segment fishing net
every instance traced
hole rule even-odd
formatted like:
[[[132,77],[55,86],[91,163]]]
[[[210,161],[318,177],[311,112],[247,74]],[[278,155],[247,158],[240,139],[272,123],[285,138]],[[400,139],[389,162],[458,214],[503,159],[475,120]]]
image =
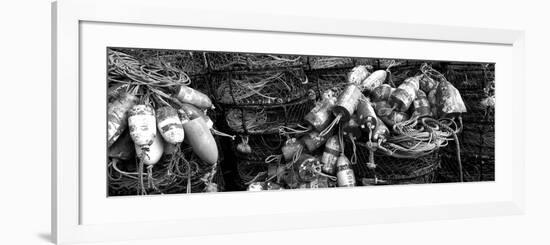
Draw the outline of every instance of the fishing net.
[[[446,68],[445,76],[448,80],[452,82],[455,87],[460,90],[481,90],[489,86],[491,81],[494,81],[495,77],[494,72],[495,64],[493,63],[475,64],[477,63],[465,63],[453,62],[446,65],[445,70]]]
[[[313,70],[335,68],[341,68],[350,69],[354,67],[354,62],[352,58],[346,57],[337,57],[315,56],[310,56],[309,58],[308,56],[309,69]]]
[[[263,70],[268,70],[289,67],[304,67],[306,64],[306,57],[295,55],[282,55],[260,54],[235,53],[221,52],[208,52],[206,56],[210,69],[214,71],[240,71]]]
[[[205,56],[205,52],[196,51],[176,50],[147,49],[129,48],[112,48],[115,50],[127,53],[143,63],[152,64],[159,66],[167,65],[176,69],[178,69],[190,75],[194,75],[205,74],[207,71],[207,66]]]
[[[237,159],[244,160],[255,161],[259,162],[264,161],[268,156],[281,154],[281,148],[285,142],[285,138],[278,134],[261,134],[255,135],[242,136],[241,141],[242,143],[243,138],[246,138],[248,144],[251,148],[251,152],[247,154],[237,150],[237,144],[233,144],[233,150]]]
[[[267,173],[269,166],[262,161],[241,160],[237,160],[236,164],[238,175],[240,179],[239,183],[243,186],[247,186],[250,182],[254,182],[255,180],[259,180],[259,178],[264,177],[265,179],[265,174],[261,173]]]
[[[348,77],[349,69],[331,69],[327,70],[309,71],[307,75],[309,79],[309,89],[310,89],[316,92],[316,96],[319,97],[323,94],[323,92],[329,89],[335,91],[335,96],[337,96],[343,91],[345,87],[348,82]]]
[[[369,168],[366,163],[369,162],[369,151],[365,144],[359,143],[355,143],[356,147],[355,153],[357,159],[357,163],[352,165],[353,170],[358,181],[364,179],[371,184],[399,184],[422,183],[433,183],[436,172],[440,167],[441,158],[437,150],[430,154],[416,158],[397,158],[375,153],[374,157],[374,161],[377,166],[373,169]],[[346,141],[345,155],[350,159],[353,157],[353,145],[348,141]]]
[[[273,134],[278,132],[280,127],[283,126],[293,128],[299,127],[302,122],[304,117],[314,106],[314,101],[308,97],[306,97],[294,102],[280,105],[258,106],[242,106],[230,108],[226,110],[226,121],[229,128],[236,133],[245,134]]]
[[[215,183],[219,190],[223,190],[225,185],[221,169],[220,164],[211,165],[205,162],[200,159],[195,155],[190,147],[187,146],[182,148],[183,158],[172,164],[172,155],[164,155],[162,159],[157,164],[153,165],[152,171],[152,178],[144,177],[144,186],[148,187],[151,186],[157,187],[154,189],[149,188],[148,194],[166,194],[189,193],[196,193],[205,192],[208,183]],[[115,196],[134,195],[138,194],[139,184],[139,178],[133,173],[137,173],[137,167],[136,160],[114,163],[112,162],[108,164],[108,190],[109,196]],[[218,163],[224,162],[221,155]],[[190,187],[188,190],[188,183]]]
[[[298,68],[296,69],[288,69],[264,71],[224,72],[212,74],[211,80],[213,91],[213,95],[216,101],[225,105],[263,105],[284,104],[302,98],[307,95],[307,87],[308,79],[302,69]]]

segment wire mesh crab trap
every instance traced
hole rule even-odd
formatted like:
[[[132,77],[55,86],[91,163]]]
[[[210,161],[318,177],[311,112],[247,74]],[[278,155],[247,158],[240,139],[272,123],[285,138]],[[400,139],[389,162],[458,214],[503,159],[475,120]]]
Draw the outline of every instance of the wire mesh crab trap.
[[[239,184],[243,187],[247,186],[251,182],[257,180],[261,173],[267,173],[268,169],[269,169],[269,165],[264,163],[263,161],[243,160],[237,160],[236,165],[238,175],[240,179]]]
[[[341,91],[343,91],[345,87],[348,82],[348,77],[349,69],[324,69],[326,70],[308,71],[309,82],[308,86],[310,90],[315,91],[317,97],[322,96],[323,92],[330,89],[336,92],[335,95],[339,95]]]
[[[247,135],[250,134],[273,134],[278,132],[281,126],[296,128],[302,123],[304,116],[314,107],[314,100],[313,100],[307,96],[295,102],[279,105],[257,106],[242,106],[227,108],[226,111],[226,121],[229,128],[234,132]]]
[[[446,65],[445,68],[446,69],[445,76],[448,80],[452,82],[455,87],[460,90],[481,90],[489,86],[491,82],[495,79],[494,71],[495,65],[494,63],[475,64],[467,63],[453,62]]]
[[[369,168],[366,163],[369,161],[369,151],[365,144],[356,143],[356,151],[357,163],[352,165],[356,178],[364,185],[376,185],[399,184],[428,183],[433,183],[438,169],[440,168],[441,161],[440,154],[436,151],[421,157],[413,158],[400,158],[392,157],[377,153],[374,156],[375,168]],[[345,154],[351,160],[353,156],[353,151],[346,150]],[[346,143],[346,149],[349,149],[353,147],[348,140]]]
[[[284,69],[264,71],[250,71],[228,72],[213,73],[211,76],[211,82],[213,95],[216,101],[225,105],[268,105],[288,103],[301,98],[307,95],[307,87],[308,79],[302,68]]]
[[[196,51],[174,50],[147,49],[131,48],[117,49],[113,47],[113,50],[120,50],[134,57],[140,61],[147,64],[155,64],[159,66],[166,66],[183,71],[189,75],[194,75],[205,74],[207,71],[207,65],[205,56],[205,52]]]
[[[309,69],[311,69],[312,70],[341,68],[350,69],[354,67],[354,62],[352,58],[348,57],[340,57],[320,56],[309,56],[308,59]]]
[[[267,70],[291,67],[304,67],[307,62],[306,57],[297,55],[286,55],[264,54],[236,53],[220,52],[210,52],[205,55],[210,68],[213,71],[240,71],[263,70]]]
[[[261,134],[257,135],[241,135],[239,143],[235,145],[235,144],[232,145],[233,149],[236,158],[242,160],[256,161],[260,162],[265,160],[268,156],[281,154],[281,149],[285,142],[285,138],[278,134]],[[244,144],[250,146],[250,148],[246,150],[242,150],[238,145]]]
[[[144,176],[143,181],[144,185],[148,190],[148,194],[165,194],[188,193],[196,193],[210,191],[213,183],[218,191],[223,190],[225,185],[220,165],[224,161],[221,156],[217,164],[213,165],[203,161],[195,155],[190,147],[181,148],[184,157],[174,162],[171,154],[165,154],[160,161],[152,166],[151,170],[152,176]],[[111,160],[108,164],[108,190],[109,196],[113,196],[134,195],[139,194],[140,182],[137,173],[138,166],[136,158],[126,161]]]

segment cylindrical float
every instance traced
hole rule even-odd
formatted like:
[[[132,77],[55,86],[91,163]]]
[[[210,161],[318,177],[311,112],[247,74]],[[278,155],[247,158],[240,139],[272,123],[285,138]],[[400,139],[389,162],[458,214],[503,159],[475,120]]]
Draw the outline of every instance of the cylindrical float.
[[[370,92],[375,88],[383,84],[386,79],[387,73],[385,70],[377,70],[371,74],[362,82],[360,86],[362,91],[365,91]]]
[[[304,149],[304,145],[302,141],[298,140],[295,138],[291,138],[287,140],[286,141],[284,145],[283,145],[281,149],[283,156],[284,160],[288,162],[292,160],[297,152]]]
[[[307,134],[303,136],[300,139],[304,144],[309,152],[313,152],[314,151],[324,144],[330,135],[320,136],[320,133],[316,131],[312,131]]]
[[[361,137],[362,135],[362,130],[361,125],[357,116],[356,115],[352,115],[349,121],[346,122],[342,124],[343,135],[347,136],[349,135],[357,139]]]
[[[419,89],[419,80],[421,75],[412,77],[406,79],[391,95],[389,100],[390,106],[398,111],[403,112],[407,111],[415,99],[416,97],[416,93]]]
[[[315,157],[312,156],[308,154],[302,154],[298,160],[294,165],[296,167],[298,174],[298,179],[302,182],[309,182],[313,180],[318,176],[318,172],[315,171],[315,167],[319,165],[320,165],[320,161]]]
[[[215,140],[203,117],[198,117],[189,121],[183,125],[184,130],[186,133],[186,139],[189,144],[192,148],[193,152],[201,159],[207,163],[211,164],[215,164],[218,160],[218,148]]]
[[[150,146],[153,142],[156,136],[157,131],[155,113],[153,107],[146,105],[140,104],[132,107],[128,113],[128,123],[130,127],[130,135],[136,146],[141,147],[146,147]]]
[[[157,109],[156,111],[157,127],[161,135],[165,141],[171,144],[178,144],[183,142],[184,138],[184,132],[182,124],[178,114],[177,110],[170,106],[165,106]]]
[[[322,167],[322,171],[327,174],[334,175],[336,174],[336,164],[338,157],[341,153],[340,144],[338,139],[339,138],[335,135],[329,138],[325,144],[324,150],[323,154],[321,158]]]
[[[191,104],[203,109],[207,109],[213,107],[212,101],[210,99],[206,94],[184,85],[180,85],[179,88],[176,88],[176,98],[180,101],[182,102]]]
[[[354,84],[349,84],[339,96],[333,109],[333,114],[336,116],[341,116],[340,121],[348,121],[355,111],[362,95],[362,93],[358,86]]]
[[[147,150],[144,150],[143,148],[136,145],[135,148],[137,155],[139,156],[143,154],[142,160],[144,165],[153,165],[157,163],[161,158],[164,152],[164,142],[162,136],[161,136],[157,134],[152,143]]]
[[[116,99],[108,104],[107,111],[107,135],[108,146],[111,146],[128,126],[128,111],[137,103],[138,99],[137,97],[131,94],[127,93],[121,93],[115,96]]]
[[[354,67],[348,75],[348,82],[353,84],[360,85],[370,74],[366,66],[362,65],[360,65],[355,67]]]
[[[339,187],[350,187],[355,186],[356,182],[353,170],[352,170],[350,161],[348,159],[345,155],[341,154],[337,161],[337,182]]]
[[[370,97],[372,102],[386,101],[390,98],[391,94],[395,89],[396,88],[392,88],[390,85],[386,84],[381,84],[383,85],[378,86],[371,91],[370,93]]]
[[[337,99],[332,91],[328,90],[323,95],[321,100],[317,102],[315,106],[303,119],[316,130],[321,131],[327,127],[331,123],[334,118],[332,111]]]
[[[373,131],[372,138],[371,140],[375,142],[376,142],[379,140],[380,140],[384,141],[388,136],[390,131],[389,130],[382,120],[379,118],[377,118],[377,122],[375,127]]]
[[[376,126],[377,120],[377,116],[375,110],[372,105],[368,99],[368,98],[363,97],[359,102],[357,107],[356,114],[358,117],[359,123],[362,130],[367,131],[367,132],[371,130]]]
[[[424,75],[420,78],[419,83],[419,85],[420,89],[426,93],[428,93],[436,88],[438,84],[438,82],[430,77],[426,75]]]
[[[420,117],[432,116],[431,115],[431,109],[430,104],[426,95],[422,90],[418,90],[416,98],[413,103],[414,113],[413,111],[413,116]]]

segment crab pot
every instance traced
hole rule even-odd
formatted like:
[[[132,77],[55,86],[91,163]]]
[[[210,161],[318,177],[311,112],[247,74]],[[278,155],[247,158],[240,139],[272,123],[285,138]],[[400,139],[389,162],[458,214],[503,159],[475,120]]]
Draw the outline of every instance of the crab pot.
[[[391,85],[385,84],[381,84],[383,85],[378,86],[371,91],[370,96],[373,102],[386,101],[388,100],[392,93],[395,89],[390,86]]]
[[[385,70],[377,70],[368,76],[360,85],[363,91],[364,90],[369,92],[371,91],[375,88],[383,84],[386,79],[387,73]]]
[[[327,174],[334,175],[336,174],[336,164],[339,154],[340,156],[341,151],[340,144],[337,136],[335,135],[329,138],[325,144],[324,152],[323,153],[321,159],[322,167],[322,171]]]
[[[337,161],[337,182],[339,187],[351,187],[355,186],[356,182],[353,169],[351,168],[351,164],[347,157],[344,155],[340,155]]]
[[[320,165],[320,163],[319,159],[308,154],[302,154],[298,160],[294,165],[297,168],[298,176],[299,181],[306,182],[310,182],[317,178],[318,174],[318,173],[314,171],[314,166],[316,165]]]
[[[304,144],[309,152],[313,152],[325,143],[330,135],[320,136],[319,137],[319,132],[313,131],[311,131],[311,132],[305,135],[301,138],[300,139]]]
[[[345,122],[342,126],[344,136],[345,135],[350,135],[356,138],[360,138],[362,135],[361,124],[360,126],[359,120],[356,115],[352,115],[349,121]]]
[[[459,92],[450,82],[446,81],[441,81],[438,86],[435,93],[435,104],[438,116],[443,117],[450,115],[464,113],[467,111],[466,107]]]
[[[360,99],[362,95],[363,96],[361,91],[357,85],[351,84],[347,85],[345,89],[339,97],[333,110],[333,114],[336,116],[341,116],[341,121],[348,121],[354,113],[356,109]]]
[[[377,116],[375,110],[370,102],[366,99],[362,100],[360,100],[358,104],[356,114],[358,117],[358,121],[362,130],[367,131],[371,129],[371,127],[375,126],[377,122]]]
[[[284,145],[281,149],[283,156],[283,157],[287,162],[292,160],[296,152],[300,151],[299,150],[304,148],[304,145],[302,141],[298,140],[295,138],[291,138],[286,141]]]
[[[405,80],[391,95],[389,101],[391,107],[399,111],[404,112],[408,110],[410,106],[416,98],[416,93],[419,89],[419,76],[415,76],[417,77],[412,77]]]
[[[421,90],[420,90],[418,91],[417,92],[417,97],[413,103],[414,112],[413,115],[416,116],[420,117],[431,116],[431,110],[430,103],[425,93]]]
[[[323,95],[323,99],[316,103],[315,107],[304,117],[304,120],[313,127],[316,131],[321,131],[327,127],[331,123],[334,118],[333,113],[332,115],[332,110],[336,102],[336,98],[333,96],[328,95],[328,96]]]

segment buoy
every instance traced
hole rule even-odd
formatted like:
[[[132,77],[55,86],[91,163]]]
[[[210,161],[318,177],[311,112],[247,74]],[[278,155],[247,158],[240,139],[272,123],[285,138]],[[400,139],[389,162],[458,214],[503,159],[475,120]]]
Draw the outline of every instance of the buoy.
[[[339,187],[350,187],[355,186],[356,182],[353,170],[352,170],[350,161],[348,159],[345,155],[341,154],[338,159],[337,162],[337,182]]]
[[[389,130],[382,120],[379,118],[377,118],[377,122],[374,130],[373,131],[372,138],[371,140],[375,142],[377,142],[380,140],[384,141],[387,137],[388,136],[390,131]]]
[[[156,136],[157,130],[155,114],[153,107],[146,105],[140,104],[132,107],[128,113],[128,122],[130,129],[130,135],[136,146],[141,147],[146,147],[150,146],[153,142]]]
[[[389,98],[391,94],[395,89],[396,88],[392,88],[390,85],[386,84],[381,84],[383,85],[378,86],[371,91],[370,96],[372,102],[387,101]]]
[[[428,93],[436,88],[438,84],[438,82],[430,77],[426,75],[423,75],[420,79],[419,81],[420,89],[426,93]]]
[[[341,153],[340,144],[338,139],[339,138],[335,135],[329,138],[325,144],[324,150],[323,154],[321,158],[322,167],[322,171],[327,174],[334,175],[336,174],[336,164],[338,157]]]
[[[182,103],[180,106],[181,110],[183,110],[189,119],[190,120],[194,119],[198,117],[206,117],[202,110],[195,106],[191,104],[186,103]]]
[[[344,90],[340,95],[337,100],[332,112],[335,117],[329,125],[319,133],[320,136],[325,136],[331,132],[335,125],[336,125],[340,122],[344,122],[349,121],[351,117],[354,113],[356,109],[360,99],[363,95],[359,87],[355,84],[348,84]]]
[[[159,133],[154,139],[152,144],[146,149],[143,148],[136,145],[135,147],[136,153],[139,156],[143,154],[144,157],[142,158],[143,164],[148,165],[153,165],[159,162],[164,152],[164,142],[162,136],[158,135],[161,133]]]
[[[337,99],[335,96],[333,91],[329,90],[323,93],[322,99],[316,103],[315,107],[304,117],[304,120],[316,130],[321,131],[327,127],[331,123],[334,118],[332,111]]]
[[[419,89],[419,81],[422,74],[417,76],[408,78],[390,95],[389,103],[391,107],[398,111],[403,112],[407,111],[415,99],[416,97],[416,93]]]
[[[362,82],[360,86],[362,91],[372,92],[371,91],[375,88],[383,84],[386,79],[387,75],[387,71],[385,70],[377,70],[371,74]]]
[[[362,65],[360,65],[355,67],[354,67],[348,75],[348,82],[353,84],[360,85],[370,74],[366,66]]]
[[[209,164],[213,164],[217,163],[218,159],[218,150],[216,142],[208,127],[204,118],[202,117],[198,117],[189,121],[183,125],[184,130],[186,133],[186,138],[192,148],[193,152],[201,159],[205,162]]]
[[[428,94],[428,100],[430,104],[432,116],[434,118],[439,118],[437,114],[437,110],[435,94],[436,94],[436,89],[432,89]]]
[[[294,157],[296,153],[296,152],[301,151],[304,149],[304,145],[302,141],[298,140],[295,138],[291,138],[287,140],[286,139],[285,143],[281,149],[284,158],[286,162],[291,162]]]
[[[467,112],[467,110],[463,100],[462,99],[460,93],[450,82],[444,80],[439,83],[436,89],[435,96],[435,105],[437,109],[437,115],[440,117],[444,117],[453,116],[454,114],[458,114]]]
[[[187,86],[183,85],[181,85],[177,90],[176,94],[176,98],[180,101],[182,102],[191,104],[200,108],[205,109],[213,108],[213,106],[212,102],[209,97],[205,94],[201,92]]]
[[[113,101],[108,103],[107,110],[107,134],[108,146],[111,146],[128,126],[128,111],[138,102],[138,98],[132,94],[126,93],[121,93],[114,97]]]
[[[302,154],[298,160],[294,165],[296,168],[298,173],[298,177],[299,181],[306,182],[310,182],[315,179],[318,175],[318,172],[315,171],[316,166],[320,166],[320,161],[315,157],[312,156],[308,154]]]
[[[413,111],[413,116],[420,117],[432,116],[431,115],[431,110],[430,103],[426,95],[422,90],[418,90],[416,98],[413,103],[414,113]]]
[[[383,116],[380,117],[381,120],[386,124],[391,127],[397,123],[402,122],[409,119],[409,115],[405,112],[392,111],[389,115]]]
[[[310,131],[309,133],[303,136],[300,139],[304,144],[309,152],[313,152],[325,143],[329,136],[325,135],[326,136],[320,136],[320,133],[315,131]]]
[[[182,124],[178,114],[177,110],[170,106],[166,106],[156,109],[156,115],[157,127],[162,137],[167,143],[174,144],[179,144],[183,142],[184,138],[184,132]]]
[[[373,129],[376,125],[377,121],[377,116],[374,108],[368,98],[364,97],[359,101],[357,108],[356,114],[358,117],[359,123],[362,130],[368,132]]]
[[[342,125],[343,135],[348,136],[348,135],[353,136],[353,137],[358,139],[359,138],[362,136],[362,129],[358,118],[355,114],[351,116],[350,120],[346,122]]]

